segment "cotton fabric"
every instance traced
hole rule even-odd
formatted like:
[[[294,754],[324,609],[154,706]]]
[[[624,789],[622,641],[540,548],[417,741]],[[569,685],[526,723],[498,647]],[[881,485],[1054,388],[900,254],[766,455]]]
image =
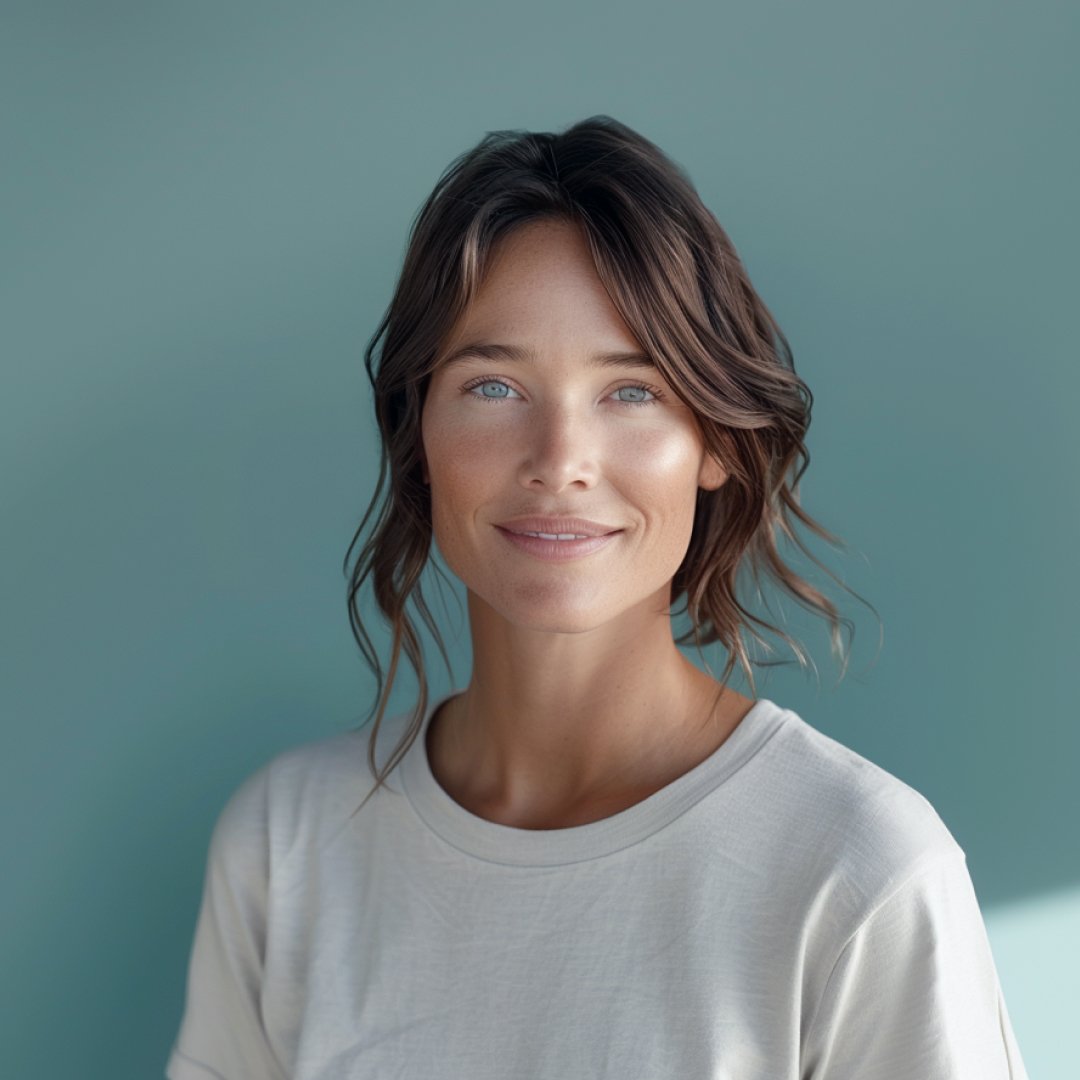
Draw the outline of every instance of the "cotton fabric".
[[[437,784],[427,759],[427,724],[447,696],[429,703],[421,732],[382,790],[351,817],[374,782],[366,761],[369,727],[286,749],[248,776],[231,795],[214,825],[187,978],[186,1007],[165,1071],[169,1080],[658,1080],[1026,1080],[964,852],[925,796],[772,701],[762,697],[710,758],[648,798],[604,820],[564,829],[525,831],[470,814]],[[403,712],[383,720],[376,745],[377,761],[386,761],[409,721]]]

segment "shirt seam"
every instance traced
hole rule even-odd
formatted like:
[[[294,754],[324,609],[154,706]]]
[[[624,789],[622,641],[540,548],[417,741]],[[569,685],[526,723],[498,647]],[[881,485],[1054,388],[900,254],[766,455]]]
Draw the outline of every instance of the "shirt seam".
[[[187,1063],[203,1071],[209,1076],[213,1077],[217,1080],[228,1080],[224,1075],[211,1067],[184,1053],[178,1046],[174,1046],[173,1053],[178,1057]]]
[[[480,854],[459,843],[456,834],[452,838],[434,825],[409,794],[407,781],[403,781],[403,789],[412,814],[419,820],[425,831],[432,833],[443,843],[465,857],[491,865],[516,869],[530,869],[540,867],[550,869],[580,864],[610,857],[651,839],[669,827],[719,789],[753,760],[786,725],[786,717],[778,717],[772,729],[766,733],[757,746],[751,749],[744,759],[716,785],[710,788],[684,806],[669,820],[646,833],[615,847],[608,848],[598,853],[556,862],[526,863],[510,862]],[[789,714],[790,710],[778,707],[779,714]]]
[[[834,977],[844,957],[854,940],[876,913],[916,878],[932,868],[958,857],[966,861],[966,855],[962,849],[956,848],[943,853],[935,850],[917,858],[914,868],[880,898],[864,915],[850,934],[839,951],[820,994],[813,1014],[805,1029],[801,1040],[804,1047],[814,1029]]]

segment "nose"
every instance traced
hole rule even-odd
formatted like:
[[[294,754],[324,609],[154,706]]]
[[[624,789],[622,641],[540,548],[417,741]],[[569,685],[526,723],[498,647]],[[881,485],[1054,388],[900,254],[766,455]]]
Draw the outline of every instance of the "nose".
[[[518,469],[519,480],[525,488],[533,488],[539,485],[558,492],[572,483],[588,488],[594,486],[601,475],[603,452],[600,424],[580,410],[567,405],[552,404],[532,411],[523,425],[521,459]]]

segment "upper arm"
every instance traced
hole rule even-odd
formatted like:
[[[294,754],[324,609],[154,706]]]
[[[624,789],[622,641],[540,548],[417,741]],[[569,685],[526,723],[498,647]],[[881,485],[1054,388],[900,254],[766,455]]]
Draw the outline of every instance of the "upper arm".
[[[985,927],[963,853],[958,849],[924,864],[869,911],[839,954],[803,1040],[801,1080],[986,1080],[1028,1080],[1010,1026]]]
[[[207,1076],[231,1080],[254,1076],[275,1080],[286,1076],[263,1025],[261,991],[265,955],[269,886],[269,858],[267,812],[268,766],[246,778],[231,796],[215,823],[209,846],[201,901],[188,968],[185,1011],[165,1072],[170,1080],[206,1080]]]

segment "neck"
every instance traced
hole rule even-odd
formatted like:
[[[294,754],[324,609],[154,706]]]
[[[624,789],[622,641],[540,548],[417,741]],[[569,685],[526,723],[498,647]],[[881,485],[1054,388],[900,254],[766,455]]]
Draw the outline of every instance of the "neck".
[[[470,594],[470,615],[473,627],[474,671],[466,689],[445,703],[428,728],[428,757],[439,782],[455,799],[487,817],[508,822],[548,820],[638,800],[674,780],[717,748],[754,702],[699,671],[678,649],[671,636],[670,617],[576,634],[535,632],[513,628]]]

